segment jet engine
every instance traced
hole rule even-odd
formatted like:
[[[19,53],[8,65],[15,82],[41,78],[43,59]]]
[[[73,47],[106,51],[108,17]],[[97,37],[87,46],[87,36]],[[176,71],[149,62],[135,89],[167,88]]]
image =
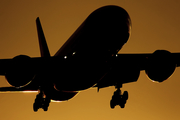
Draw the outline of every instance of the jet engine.
[[[157,50],[151,55],[153,56],[148,57],[147,64],[145,71],[149,78],[154,81],[158,82],[162,82],[170,77],[174,71],[176,67],[176,65],[175,60],[170,52],[165,50]]]
[[[9,84],[15,87],[23,87],[31,82],[33,78],[35,75],[34,71],[33,70],[33,66],[31,62],[30,61],[30,57],[25,55],[19,55],[15,57],[11,60],[13,61],[9,63],[8,68],[5,74],[5,78],[6,78]]]

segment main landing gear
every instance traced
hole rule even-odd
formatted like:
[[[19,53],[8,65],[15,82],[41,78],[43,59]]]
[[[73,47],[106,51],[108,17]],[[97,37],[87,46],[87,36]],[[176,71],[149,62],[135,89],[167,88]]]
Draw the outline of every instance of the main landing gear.
[[[44,99],[44,95],[41,89],[40,92],[36,97],[35,101],[33,105],[33,109],[36,113],[40,107],[41,108],[45,111],[47,111],[49,106],[50,100],[50,98],[46,97]]]
[[[112,97],[112,98],[110,102],[110,106],[112,109],[117,105],[118,105],[122,108],[124,108],[127,100],[128,98],[128,92],[126,91],[124,91],[123,95],[121,95],[121,91],[119,86],[116,91],[115,91],[113,96]]]

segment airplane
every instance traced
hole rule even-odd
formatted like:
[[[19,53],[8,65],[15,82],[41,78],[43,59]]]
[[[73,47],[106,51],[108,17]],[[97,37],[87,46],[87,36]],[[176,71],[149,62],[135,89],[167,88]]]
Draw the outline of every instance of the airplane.
[[[80,91],[94,87],[99,91],[99,89],[111,86],[115,86],[116,90],[114,93],[110,102],[110,106],[112,109],[117,105],[124,109],[129,95],[127,91],[121,92],[122,85],[128,83],[137,81],[140,75],[140,71],[145,70],[145,72],[150,79],[155,82],[163,82],[171,76],[175,70],[175,68],[180,66],[180,53],[172,53],[166,50],[157,50],[153,53],[141,54],[118,54],[118,53],[129,38],[131,33],[131,20],[129,14],[124,8],[114,5],[108,5],[99,8],[90,14],[85,20],[55,54],[54,56],[51,56],[46,41],[39,17],[36,19],[36,23],[41,57],[30,57],[26,55],[18,55],[11,59],[0,59],[0,75],[4,75],[11,87],[1,87],[0,92],[19,92],[34,91],[39,92],[36,97],[33,105],[33,109],[36,113],[41,107],[45,111],[47,111],[51,101],[66,101],[77,95]]]

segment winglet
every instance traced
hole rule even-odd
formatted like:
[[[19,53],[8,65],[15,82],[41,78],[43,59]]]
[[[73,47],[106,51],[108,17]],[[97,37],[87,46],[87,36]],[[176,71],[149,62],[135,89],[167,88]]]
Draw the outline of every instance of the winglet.
[[[40,49],[41,57],[50,57],[50,54],[46,41],[42,28],[39,17],[37,17],[36,22],[38,36]]]

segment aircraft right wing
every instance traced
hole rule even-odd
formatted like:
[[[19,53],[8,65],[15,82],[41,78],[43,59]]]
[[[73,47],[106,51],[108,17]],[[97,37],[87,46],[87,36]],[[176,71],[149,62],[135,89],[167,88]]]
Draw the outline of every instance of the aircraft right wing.
[[[39,89],[39,85],[42,83],[41,78],[38,78],[38,75],[41,74],[51,74],[49,73],[53,66],[65,63],[65,61],[64,57],[56,57],[58,56],[52,57],[37,57],[31,58],[25,55],[20,55],[18,56],[17,56],[12,59],[0,59],[0,75],[1,75],[5,76],[9,84],[13,86],[14,87],[0,87],[0,92],[5,92],[12,91],[10,92],[21,91],[36,91]]]

